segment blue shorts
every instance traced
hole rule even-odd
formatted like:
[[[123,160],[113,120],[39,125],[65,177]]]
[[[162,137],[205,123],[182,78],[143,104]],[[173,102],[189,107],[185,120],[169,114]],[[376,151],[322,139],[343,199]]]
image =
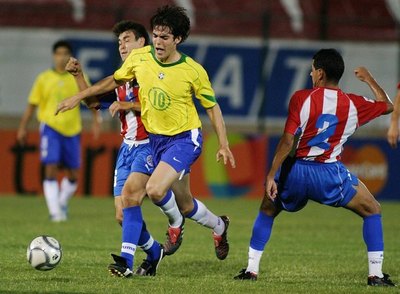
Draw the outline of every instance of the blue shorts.
[[[320,163],[311,161],[287,159],[282,166],[281,170],[276,175],[275,180],[278,184],[278,191],[277,204],[284,210],[293,212],[302,209],[307,203],[309,199],[313,200],[319,203],[335,207],[345,207],[352,199],[356,193],[354,186],[358,186],[358,178],[347,169],[341,162],[327,163]]]
[[[40,128],[40,146],[41,162],[44,164],[62,164],[64,168],[75,169],[79,169],[81,162],[81,158],[80,135],[76,135],[71,137],[64,136],[47,125],[43,123]]]
[[[131,173],[136,172],[151,175],[154,169],[154,167],[149,143],[139,144],[128,144],[123,142],[120,147],[117,158],[115,167],[114,178],[114,196],[120,196],[122,192],[122,189],[127,179]]]
[[[157,166],[160,161],[166,162],[174,168],[176,172],[186,174],[190,172],[190,167],[196,160],[200,156],[202,148],[202,134],[200,129],[195,129],[188,131],[172,136],[149,134],[151,148],[152,150],[154,166]]]

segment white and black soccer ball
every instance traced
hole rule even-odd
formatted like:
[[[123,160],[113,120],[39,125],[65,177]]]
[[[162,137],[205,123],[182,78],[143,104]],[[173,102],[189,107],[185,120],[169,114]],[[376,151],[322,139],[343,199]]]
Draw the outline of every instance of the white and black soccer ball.
[[[38,270],[45,271],[51,270],[57,266],[61,260],[62,256],[62,249],[60,243],[54,237],[43,235],[39,236],[32,240],[27,249],[27,258],[32,267]]]

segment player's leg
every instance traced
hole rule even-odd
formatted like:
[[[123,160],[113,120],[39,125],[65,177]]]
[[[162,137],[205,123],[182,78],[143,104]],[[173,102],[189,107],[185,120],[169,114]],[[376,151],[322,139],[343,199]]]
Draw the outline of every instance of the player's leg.
[[[180,175],[176,172],[174,168],[162,160],[156,167],[147,184],[146,187],[147,194],[154,204],[158,206],[168,218],[169,222],[167,233],[167,240],[164,244],[165,255],[171,255],[178,249],[181,244],[184,230],[184,218],[180,211],[176,202],[174,193],[171,189],[172,183],[178,179]]]
[[[122,202],[122,198],[119,194],[118,196],[114,196],[115,215],[115,218],[118,224],[120,224],[121,227],[122,225],[123,216],[122,209],[123,209]]]
[[[270,238],[275,217],[280,213],[281,209],[268,197],[264,196],[257,216],[254,223],[248,251],[248,263],[246,268],[242,269],[239,275],[235,276],[234,279],[241,280],[256,280],[259,270],[259,266],[261,259],[262,255],[266,245]]]
[[[147,253],[147,257],[145,261],[138,269],[137,274],[144,275],[155,275],[159,263],[163,256],[163,249],[159,243],[152,238],[145,225],[141,213],[141,206],[146,193],[145,187],[149,177],[153,170],[151,161],[150,148],[148,144],[142,144],[135,147],[123,144],[118,155],[114,180],[114,194],[123,195],[117,198],[121,201],[115,201],[116,205],[116,216],[122,215],[122,241],[121,256],[124,260],[124,264],[132,271],[136,247],[139,246]],[[113,265],[110,265],[109,269],[113,273]],[[121,212],[117,211],[120,207]]]
[[[143,221],[142,229],[138,243],[138,245],[147,255],[146,259],[144,259],[142,263],[135,272],[135,274],[143,276],[148,275],[155,276],[159,265],[164,256],[164,250],[163,246],[158,243],[151,235],[147,229],[146,223]]]
[[[229,252],[229,244],[227,238],[227,231],[229,224],[229,218],[226,216],[217,216],[213,213],[200,201],[192,196],[190,189],[190,175],[188,172],[182,179],[177,181],[171,186],[176,196],[176,200],[180,210],[185,217],[189,218],[206,227],[212,229],[216,255],[218,259],[222,260],[226,258]]]
[[[67,217],[68,205],[69,201],[75,193],[77,189],[78,185],[78,176],[79,170],[81,163],[81,156],[80,135],[75,135],[77,136],[67,137],[61,136],[61,161],[65,169],[65,175],[61,182],[60,189],[60,193],[59,200],[62,212],[65,216],[65,218]]]
[[[58,164],[60,161],[61,148],[59,134],[47,126],[45,125],[41,125],[40,136],[40,155],[42,164],[44,164],[45,168],[45,174],[43,182],[43,189],[46,202],[49,212],[51,220],[57,222],[64,221],[61,211],[59,200],[59,185],[57,180]]]
[[[354,187],[356,190],[356,194],[348,204],[345,207],[361,216],[363,219],[363,237],[367,248],[368,254],[369,273],[368,282],[369,285],[378,286],[394,286],[394,283],[390,280],[388,275],[382,272],[383,258],[384,246],[380,204],[378,202],[363,183],[359,180],[359,185]]]

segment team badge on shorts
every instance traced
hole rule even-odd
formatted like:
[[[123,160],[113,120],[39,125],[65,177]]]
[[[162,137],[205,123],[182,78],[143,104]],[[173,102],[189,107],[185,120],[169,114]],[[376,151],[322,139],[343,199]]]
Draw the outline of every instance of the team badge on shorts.
[[[146,158],[146,162],[148,166],[153,167],[153,164],[152,155],[148,155]]]

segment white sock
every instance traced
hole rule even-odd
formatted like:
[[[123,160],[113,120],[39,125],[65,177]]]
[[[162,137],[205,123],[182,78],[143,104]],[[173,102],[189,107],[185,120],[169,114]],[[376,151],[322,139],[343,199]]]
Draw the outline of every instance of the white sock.
[[[76,191],[78,186],[77,181],[72,182],[66,177],[64,177],[61,182],[61,187],[59,200],[61,207],[67,207],[69,201]]]
[[[47,179],[43,181],[43,186],[44,194],[49,212],[52,218],[58,218],[61,214],[61,210],[59,202],[59,186],[57,180],[47,180]]]
[[[247,272],[251,272],[253,273],[258,274],[259,270],[259,266],[263,251],[256,250],[250,247],[249,246],[248,259],[248,265],[246,271]]]
[[[382,278],[383,276],[382,270],[383,260],[383,251],[374,251],[372,252],[368,252],[368,258],[369,272],[369,276],[376,276]]]
[[[225,225],[221,218],[212,213],[202,202],[196,199],[193,200],[196,201],[198,208],[196,212],[193,216],[190,217],[190,219],[194,220],[198,223],[208,228],[214,229],[213,230],[216,235],[220,235],[224,232],[225,226]]]
[[[170,190],[171,195],[170,199],[164,204],[160,206],[161,205],[158,205],[165,215],[168,217],[169,221],[169,225],[172,227],[177,228],[182,224],[183,218],[182,214],[181,214],[176,202],[174,193]]]

